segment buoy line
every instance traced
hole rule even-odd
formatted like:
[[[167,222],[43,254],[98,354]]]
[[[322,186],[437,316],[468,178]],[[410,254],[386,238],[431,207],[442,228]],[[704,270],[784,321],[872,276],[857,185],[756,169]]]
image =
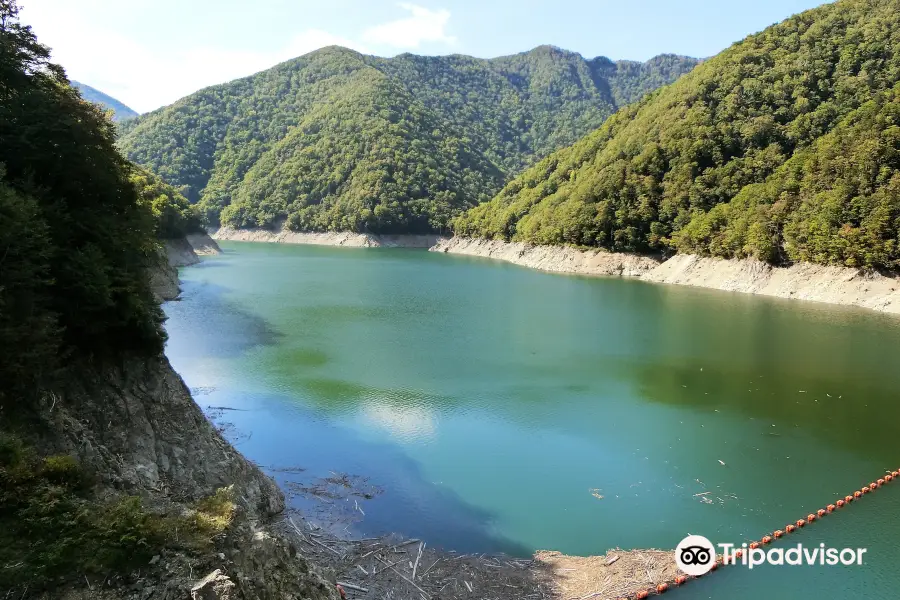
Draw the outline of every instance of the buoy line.
[[[839,509],[847,507],[853,502],[876,490],[885,484],[900,477],[900,471],[895,470],[886,474],[882,477],[827,506],[807,515],[805,519],[799,519],[795,522],[787,524],[784,528],[765,535],[758,541],[754,541],[748,544],[749,549],[755,549],[781,538],[787,534],[793,533],[823,517]],[[636,600],[643,600],[653,595],[663,594],[671,588],[680,586],[694,579],[699,579],[704,576],[692,577],[680,574],[671,581],[658,584],[655,588],[648,588],[639,591],[629,598]],[[707,575],[726,565],[723,558],[719,556]],[[736,560],[742,559],[743,549],[738,548],[734,551],[733,555]],[[619,600],[631,600],[628,598],[622,598]]]

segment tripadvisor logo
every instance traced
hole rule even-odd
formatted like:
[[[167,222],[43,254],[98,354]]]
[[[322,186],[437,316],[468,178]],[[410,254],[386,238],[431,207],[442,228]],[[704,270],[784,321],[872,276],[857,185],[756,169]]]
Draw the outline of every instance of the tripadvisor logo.
[[[675,558],[678,568],[687,575],[698,577],[710,571],[717,560],[714,546],[711,541],[700,535],[689,535],[678,544],[675,551]]]
[[[757,547],[748,547],[745,542],[740,548],[732,544],[721,543],[716,545],[722,550],[722,565],[741,564],[751,569],[764,564],[780,566],[787,565],[793,566],[808,565],[863,565],[863,556],[868,550],[864,548],[840,548],[826,547],[822,542],[818,547],[806,548],[801,544],[788,548],[771,548],[767,550]],[[712,570],[716,563],[715,547],[712,542],[703,536],[691,535],[682,540],[675,549],[676,564],[681,571],[690,576],[700,576]]]

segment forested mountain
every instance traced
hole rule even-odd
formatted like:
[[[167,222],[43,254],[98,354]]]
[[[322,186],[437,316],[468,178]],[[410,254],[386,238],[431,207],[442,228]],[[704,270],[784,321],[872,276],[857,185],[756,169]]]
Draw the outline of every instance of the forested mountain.
[[[455,221],[457,234],[545,243],[565,243],[636,252],[687,251],[726,257],[755,257],[776,262],[800,260],[856,266],[900,267],[900,113],[898,107],[900,72],[900,0],[842,0],[799,14],[737,43],[667,87],[620,111],[576,144],[552,154],[509,183],[491,202],[478,206]]]
[[[666,54],[645,63],[613,62],[605,58],[590,59],[545,45],[526,53],[489,60],[464,56],[426,57],[405,54],[389,59],[363,55],[337,46],[319,50],[250,77],[200,91],[173,104],[121,125],[120,147],[134,160],[158,174],[199,205],[210,224],[271,227],[284,221],[297,230],[345,230],[379,232],[445,231],[452,216],[493,196],[507,179],[534,160],[596,128],[620,106],[692,69],[697,60]]]
[[[136,117],[140,114],[112,97],[88,85],[75,81],[70,81],[71,85],[79,90],[84,99],[100,105],[105,109],[111,109],[113,112],[113,121],[124,121]]]

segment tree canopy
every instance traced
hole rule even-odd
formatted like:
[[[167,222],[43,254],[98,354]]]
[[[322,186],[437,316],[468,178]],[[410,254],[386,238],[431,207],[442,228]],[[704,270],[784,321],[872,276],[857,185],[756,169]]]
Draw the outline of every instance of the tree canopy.
[[[63,69],[49,62],[49,50],[38,42],[30,28],[19,23],[15,0],[0,0],[0,382],[0,403],[31,394],[71,357],[80,360],[109,360],[126,352],[161,352],[163,343],[162,314],[149,289],[146,266],[157,251],[153,218],[130,179],[132,167],[116,150],[114,125],[97,106],[85,101],[68,83]]]
[[[130,171],[129,180],[138,193],[138,201],[152,216],[155,225],[154,229],[157,239],[169,239],[180,238],[191,233],[197,233],[203,231],[199,211],[177,190],[152,173],[136,165],[130,165]]]
[[[895,268],[900,266],[897,240],[900,212],[898,184],[896,86],[900,80],[900,6],[897,0],[841,0],[792,17],[730,47],[667,87],[620,111],[599,128],[573,145],[547,157],[509,183],[491,202],[474,208],[453,223],[458,234],[544,243],[565,243],[639,252],[691,251],[726,257],[752,256],[771,261],[808,260],[824,263]]]
[[[523,54],[487,60],[465,56],[427,57],[405,54],[389,59],[363,55],[340,47],[328,47],[276,66],[253,76],[200,91],[166,107],[122,124],[120,146],[134,161],[157,173],[199,206],[209,224],[223,223],[238,227],[287,225],[295,230],[343,230],[381,232],[446,231],[450,218],[492,197],[509,177],[540,156],[572,142],[604,121],[619,105],[692,69],[696,59],[666,55],[645,63],[615,62],[602,58],[591,59],[546,45]]]

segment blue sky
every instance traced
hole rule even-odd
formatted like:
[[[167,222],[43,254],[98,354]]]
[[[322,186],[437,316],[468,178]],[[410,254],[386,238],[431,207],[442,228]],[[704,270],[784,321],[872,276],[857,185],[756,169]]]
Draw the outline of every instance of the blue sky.
[[[142,112],[167,104],[200,88],[250,74],[322,46],[337,44],[388,57],[403,52],[426,54],[466,54],[490,57],[525,51],[541,44],[553,44],[591,57],[601,55],[616,59],[645,60],[657,54],[668,52],[700,57],[711,56],[749,34],[792,15],[822,3],[816,0],[570,0],[564,3],[533,0],[384,0],[78,0],[20,0],[23,21],[33,26],[41,41],[53,48],[55,60],[65,66],[70,77],[98,88]]]

